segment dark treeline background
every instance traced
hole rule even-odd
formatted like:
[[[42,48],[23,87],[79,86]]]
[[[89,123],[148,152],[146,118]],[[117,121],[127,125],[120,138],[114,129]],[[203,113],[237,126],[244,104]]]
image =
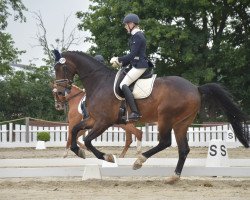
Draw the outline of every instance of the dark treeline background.
[[[77,12],[76,16],[80,21],[78,26],[79,30],[87,30],[91,32],[91,36],[85,39],[94,45],[88,50],[91,55],[102,54],[108,62],[111,57],[125,54],[128,49],[128,36],[121,21],[127,13],[137,13],[141,19],[140,25],[144,32],[147,39],[147,53],[149,58],[154,61],[156,67],[155,71],[158,76],[178,75],[187,79],[198,86],[210,82],[222,83],[233,95],[235,100],[246,113],[250,114],[250,7],[249,0],[181,0],[177,1],[167,0],[136,0],[130,1],[108,0],[92,0],[88,12]],[[36,67],[32,72],[26,73],[22,72],[14,73],[9,67],[8,63],[17,58],[21,52],[15,48],[10,34],[3,32],[7,25],[4,13],[8,11],[7,6],[14,2],[16,6],[12,7],[20,21],[25,20],[22,12],[25,8],[20,0],[8,0],[0,2],[0,26],[1,30],[0,34],[0,74],[5,78],[0,80],[0,97],[1,101],[0,108],[0,121],[8,120],[27,116],[35,118],[40,118],[50,120],[64,120],[64,113],[55,111],[53,98],[49,84],[53,79],[53,73],[51,73],[51,66]],[[206,120],[221,120],[215,116]]]

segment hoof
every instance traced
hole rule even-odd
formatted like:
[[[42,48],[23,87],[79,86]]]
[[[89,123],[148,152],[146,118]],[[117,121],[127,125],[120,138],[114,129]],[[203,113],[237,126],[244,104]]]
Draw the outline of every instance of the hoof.
[[[141,168],[142,167],[142,163],[137,163],[135,162],[133,166],[133,170],[136,170]]]
[[[76,147],[72,147],[70,148],[72,152],[73,151],[78,157],[79,155],[79,147],[77,145]]]
[[[120,158],[124,158],[125,155],[122,154],[118,157]]]
[[[172,185],[176,183],[180,180],[180,176],[178,175],[174,175],[172,176],[165,181],[166,184],[168,184]]]
[[[65,158],[69,155],[68,154],[69,149],[65,149],[65,151],[63,155],[63,158]]]
[[[113,155],[111,154],[105,154],[104,156],[104,160],[108,162],[115,163],[115,160]]]
[[[84,159],[86,158],[85,151],[83,149],[79,149],[78,154],[78,156]]]
[[[68,156],[68,152],[66,152],[68,151],[64,152],[63,157],[64,158],[66,158]]]
[[[143,155],[139,155],[133,166],[133,170],[136,170],[141,168],[143,163],[148,159],[144,156]]]

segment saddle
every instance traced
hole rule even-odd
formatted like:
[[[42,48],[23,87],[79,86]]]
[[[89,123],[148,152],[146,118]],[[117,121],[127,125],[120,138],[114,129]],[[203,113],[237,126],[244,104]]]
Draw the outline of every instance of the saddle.
[[[148,68],[141,76],[138,80],[131,84],[129,87],[133,94],[135,99],[142,99],[147,97],[151,94],[153,87],[154,82],[157,75],[155,74],[153,74],[153,68]],[[124,100],[124,96],[122,91],[119,86],[121,82],[127,73],[131,68],[128,66],[129,67],[122,68],[117,72],[114,83],[114,93],[116,97],[120,100]]]
[[[86,96],[85,94],[79,103],[78,106],[78,112],[83,115],[84,118],[88,118],[89,116],[88,112],[86,108]]]
[[[156,76],[156,74],[153,74],[153,68],[148,68],[142,75],[139,79],[129,86],[129,87],[133,94],[135,99],[142,99],[147,97],[151,94]],[[125,67],[127,68],[122,68],[117,72],[114,83],[114,93],[116,97],[120,100],[121,100],[121,103],[118,114],[118,123],[121,124],[126,124],[128,120],[128,118],[127,120],[128,114],[126,108],[126,104],[124,96],[119,86],[121,82],[127,73],[130,69],[130,67]]]

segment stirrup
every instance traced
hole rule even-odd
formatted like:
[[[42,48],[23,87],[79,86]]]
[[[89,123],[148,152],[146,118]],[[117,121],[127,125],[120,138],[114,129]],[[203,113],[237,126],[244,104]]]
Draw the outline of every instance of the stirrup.
[[[123,116],[123,120],[128,121],[126,122],[130,121],[135,122],[139,120],[142,116],[138,113],[134,112],[133,112],[127,117],[128,116]]]

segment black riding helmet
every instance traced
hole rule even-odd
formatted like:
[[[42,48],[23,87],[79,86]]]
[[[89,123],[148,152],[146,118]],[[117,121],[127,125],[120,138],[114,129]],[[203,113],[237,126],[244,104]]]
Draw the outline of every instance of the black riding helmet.
[[[138,15],[132,13],[127,15],[126,15],[123,20],[123,24],[130,23],[128,22],[133,22],[135,24],[139,24],[140,19],[139,19]]]

